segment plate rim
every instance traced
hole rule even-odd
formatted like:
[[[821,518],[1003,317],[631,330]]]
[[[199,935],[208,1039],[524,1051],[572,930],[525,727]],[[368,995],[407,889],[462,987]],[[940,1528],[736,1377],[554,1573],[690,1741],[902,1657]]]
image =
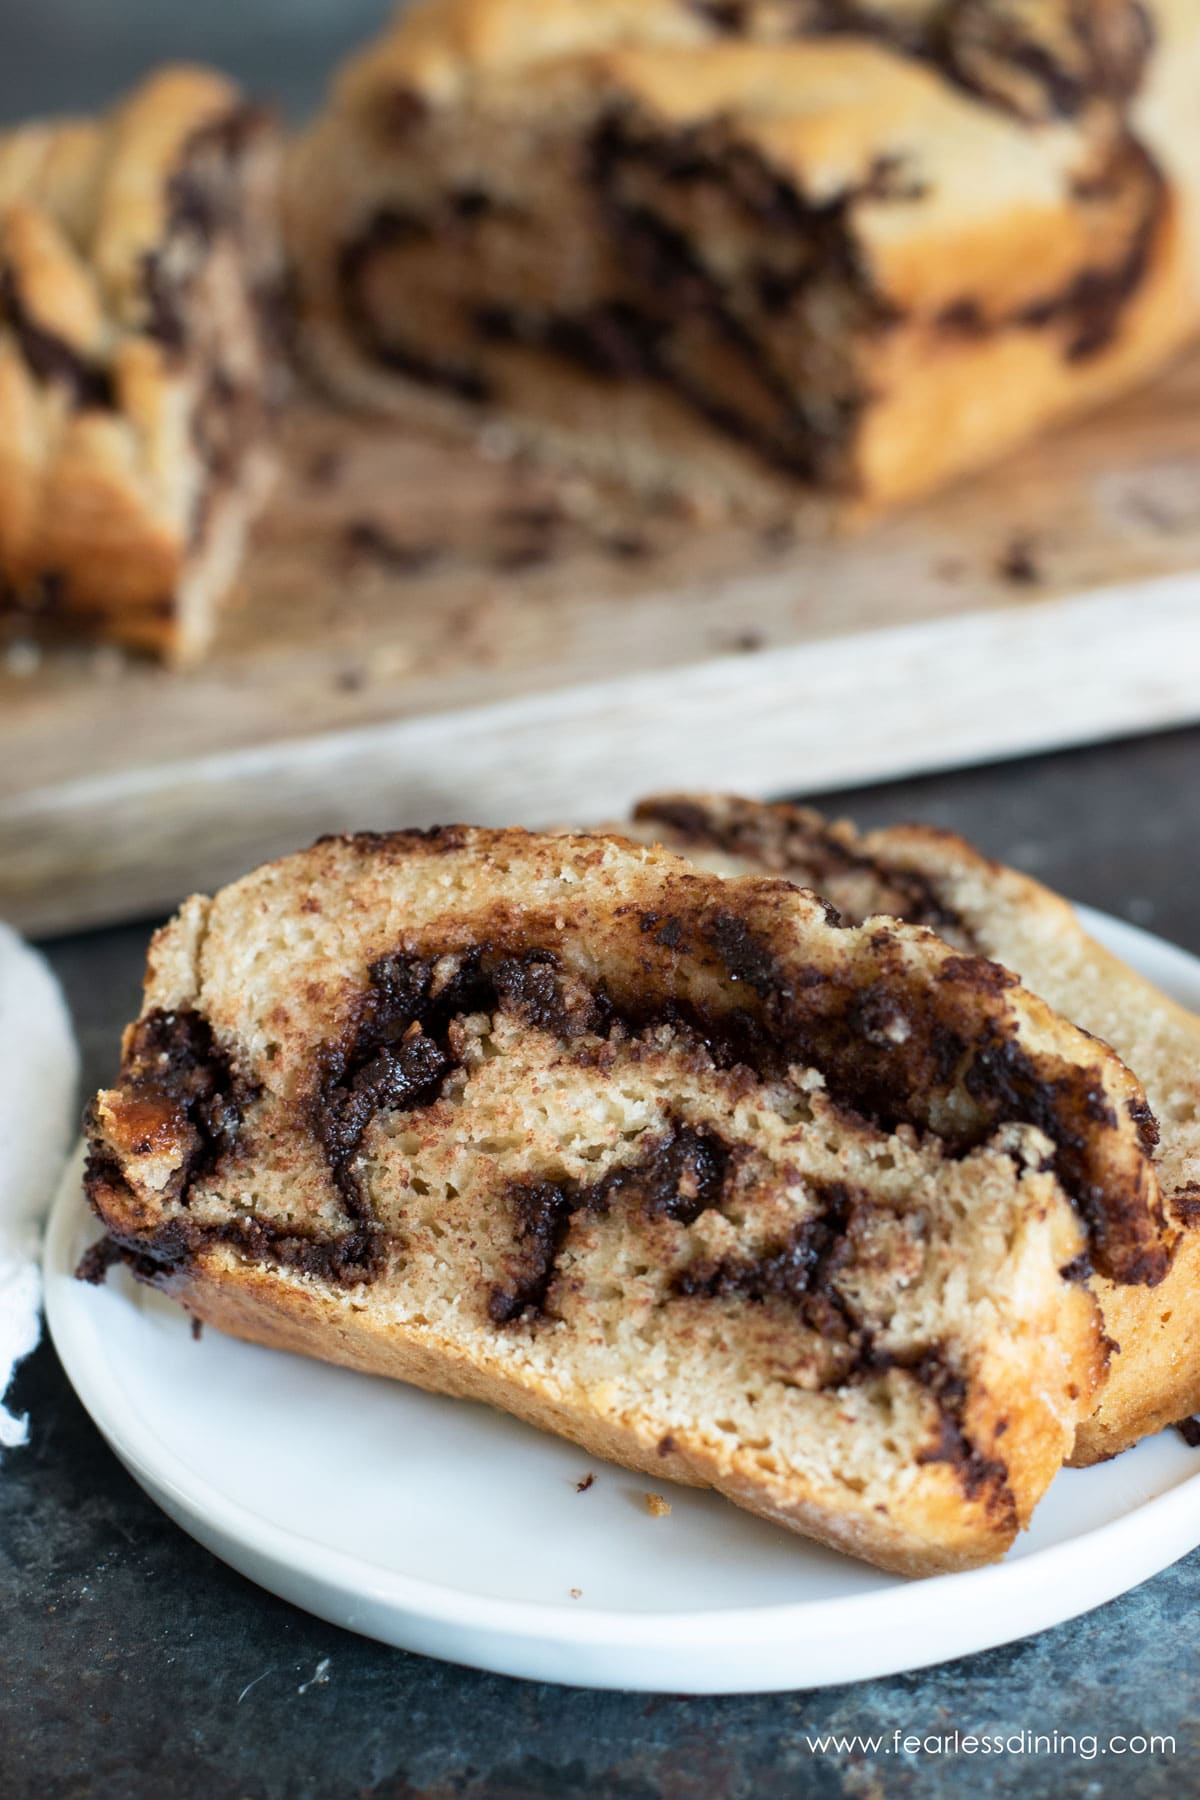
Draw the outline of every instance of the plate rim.
[[[845,1648],[869,1625],[882,1645],[897,1628],[923,1640],[940,1632],[969,1604],[993,1623],[972,1633],[972,1647],[927,1648],[900,1662],[887,1656],[863,1676],[901,1672],[1024,1637],[1102,1605],[1163,1569],[1200,1543],[1200,1469],[1113,1518],[1059,1543],[975,1569],[916,1579],[857,1594],[719,1608],[636,1612],[566,1601],[525,1600],[480,1593],[382,1566],[273,1519],[220,1489],[186,1462],[126,1406],[75,1273],[73,1247],[86,1211],[79,1180],[82,1144],[68,1161],[51,1210],[44,1245],[45,1305],[50,1334],[74,1390],[108,1444],[138,1482],[175,1522],[263,1587],[272,1584],[213,1543],[213,1533],[273,1568],[294,1570],[352,1604],[364,1601],[451,1631],[480,1633],[564,1651],[580,1649],[694,1654],[698,1640],[763,1651],[819,1636],[824,1647]],[[1075,909],[1086,930],[1137,965],[1141,951],[1200,992],[1200,956],[1125,921],[1079,904]],[[514,1659],[455,1653],[454,1659],[512,1674]],[[716,1685],[704,1680],[690,1692],[751,1692],[732,1675]],[[379,1636],[369,1627],[317,1606],[309,1608],[347,1628]],[[778,1682],[753,1681],[752,1691],[801,1685],[784,1670]],[[604,1682],[593,1670],[586,1679],[594,1685],[647,1687],[629,1678]],[[658,1691],[682,1691],[677,1670],[663,1678]],[[1099,1572],[1082,1597],[1073,1590],[1086,1571]]]

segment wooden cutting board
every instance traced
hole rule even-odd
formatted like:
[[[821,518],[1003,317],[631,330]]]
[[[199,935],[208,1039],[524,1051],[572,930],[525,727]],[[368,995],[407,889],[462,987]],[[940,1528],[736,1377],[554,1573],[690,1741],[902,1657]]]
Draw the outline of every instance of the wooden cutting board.
[[[797,543],[784,528],[702,521],[666,505],[649,509],[503,457],[504,442],[451,443],[300,402],[285,424],[285,470],[211,660],[194,673],[171,673],[108,651],[0,649],[0,914],[37,933],[155,912],[325,831],[454,820],[519,823],[618,816],[639,791],[689,785],[781,793],[827,788],[1200,718],[1200,355],[1148,390],[1035,446],[988,475],[871,530],[837,542]]]

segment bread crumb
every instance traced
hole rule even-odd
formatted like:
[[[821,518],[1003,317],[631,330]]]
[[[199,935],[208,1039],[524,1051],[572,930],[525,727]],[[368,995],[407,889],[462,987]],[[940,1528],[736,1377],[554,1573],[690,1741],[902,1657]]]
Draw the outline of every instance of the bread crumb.
[[[571,1598],[580,1598],[582,1594],[582,1589],[577,1587],[572,1587],[569,1591]]]
[[[1035,546],[1031,538],[1018,535],[1012,539],[1002,552],[997,563],[997,572],[1004,580],[1017,585],[1036,585],[1041,583],[1043,576],[1036,557]]]
[[[654,1517],[663,1517],[669,1515],[672,1510],[671,1505],[659,1494],[647,1492],[645,1498],[647,1510]]]

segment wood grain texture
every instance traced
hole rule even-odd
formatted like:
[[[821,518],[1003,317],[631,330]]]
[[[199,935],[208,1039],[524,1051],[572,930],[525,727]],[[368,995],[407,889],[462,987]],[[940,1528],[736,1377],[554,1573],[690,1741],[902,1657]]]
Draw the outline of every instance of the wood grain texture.
[[[828,787],[1200,718],[1200,355],[1143,393],[1034,446],[992,473],[903,516],[839,541],[796,543],[785,530],[692,518],[676,504],[648,510],[588,484],[501,458],[498,445],[443,441],[301,402],[285,424],[285,471],[211,659],[197,671],[176,674],[100,651],[10,645],[0,672],[0,914],[41,933],[155,911],[323,831],[450,819],[528,823],[611,814],[645,788],[702,784],[775,792]]]

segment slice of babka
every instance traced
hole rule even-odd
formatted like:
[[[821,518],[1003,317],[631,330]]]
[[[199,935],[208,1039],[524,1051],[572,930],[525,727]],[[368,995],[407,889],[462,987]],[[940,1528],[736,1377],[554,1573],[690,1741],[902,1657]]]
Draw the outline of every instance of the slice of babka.
[[[1189,0],[732,0],[417,0],[341,73],[326,111],[291,157],[286,218],[303,300],[302,335],[312,362],[336,392],[353,401],[443,420],[498,409],[522,438],[650,489],[683,488],[757,508],[858,508],[902,501],[1000,455],[1040,426],[1118,391],[1156,367],[1200,324],[1194,91],[1200,78],[1200,16]]]
[[[1200,1411],[1200,1020],[1088,936],[1067,901],[1027,876],[990,860],[959,837],[938,829],[907,825],[860,834],[847,822],[831,823],[810,809],[757,803],[725,796],[689,795],[647,799],[638,808],[633,833],[665,843],[705,867],[739,875],[769,872],[819,890],[848,922],[882,914],[929,926],[958,949],[1002,962],[1055,1009],[1113,1047],[1144,1085],[1150,1111],[1139,1119],[1144,1141],[1154,1157],[1164,1201],[1168,1235],[1177,1245],[1172,1266],[1160,1285],[1135,1287],[1096,1279],[1107,1332],[1119,1348],[1095,1413],[1082,1424],[1072,1460],[1087,1464],[1113,1455],[1149,1433]]]
[[[1119,1282],[1161,1274],[1162,1234],[1140,1088],[1114,1054],[1055,1015],[999,967],[899,922],[847,927],[827,904],[777,878],[724,879],[624,839],[456,828],[325,840],[186,907],[153,941],[142,1017],[127,1030],[119,1083],[93,1102],[86,1191],[110,1235],[80,1271],[95,1278],[117,1257],[204,1319],[240,1336],[492,1403],[654,1476],[715,1487],[741,1505],[891,1569],[918,1573],[971,1565],[1003,1553],[1063,1460],[1102,1380],[1107,1352],[1086,1273],[1093,1261]]]
[[[264,441],[265,414],[281,364],[271,339],[283,278],[277,212],[278,135],[271,119],[223,77],[200,68],[178,67],[152,75],[112,113],[98,120],[32,125],[0,136],[0,624],[64,629],[187,661],[205,648],[237,569],[244,535],[265,494],[270,464]]]

